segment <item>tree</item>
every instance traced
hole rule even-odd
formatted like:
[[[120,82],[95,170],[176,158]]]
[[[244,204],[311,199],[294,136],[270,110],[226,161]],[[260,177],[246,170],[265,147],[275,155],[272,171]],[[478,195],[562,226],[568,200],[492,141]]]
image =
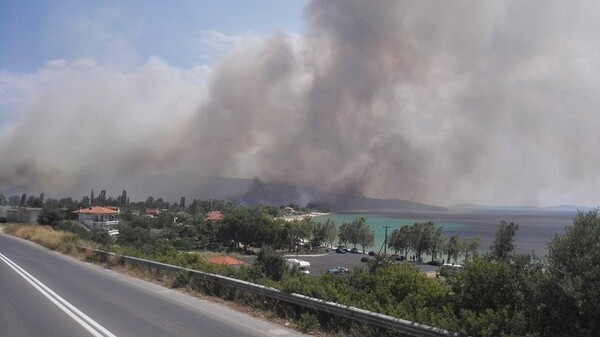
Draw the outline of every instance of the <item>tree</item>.
[[[311,243],[312,241],[313,246],[325,242],[325,224],[319,222],[315,222],[313,228],[312,234],[312,238]]]
[[[281,256],[276,253],[272,248],[268,247],[263,247],[258,254],[255,261],[254,266],[260,271],[270,278],[275,281],[281,280],[283,276],[288,269],[287,261]]]
[[[370,247],[373,246],[374,242],[374,231],[370,230],[370,229],[366,224],[362,224],[358,229],[358,243],[361,245],[363,253],[365,253],[365,249]]]
[[[145,202],[147,209],[148,208],[153,208],[155,207],[154,198],[153,196],[148,196]]]
[[[101,191],[98,197],[100,205],[102,206],[106,206],[107,197],[106,196],[106,190],[101,190]]]
[[[464,260],[468,260],[471,257],[478,255],[478,249],[479,249],[481,245],[481,240],[479,236],[469,239],[470,238],[465,239],[460,242],[460,251],[464,258]]]
[[[195,215],[197,215],[199,211],[199,204],[198,200],[194,199],[192,203],[190,205],[188,210],[190,214]]]
[[[537,297],[540,282],[544,279],[542,265],[536,262],[529,256],[512,256],[504,260],[476,257],[466,263],[467,267],[459,273],[455,273],[447,279],[452,293],[453,310],[457,313],[459,325],[458,332],[461,336],[546,336],[550,334],[538,334],[534,332],[536,311],[540,304]],[[559,336],[572,336],[577,334],[566,333]],[[566,321],[565,317],[561,317],[560,321]]]
[[[347,243],[351,240],[352,230],[351,228],[352,224],[347,222],[344,222],[340,227],[338,230],[338,242],[343,245],[347,245]]]
[[[248,211],[246,208],[239,206],[234,209],[225,215],[222,221],[222,226],[219,232],[219,237],[224,243],[233,240],[239,246],[240,243],[245,245],[244,249],[246,250],[249,244],[252,242],[254,233],[249,231],[250,224],[252,220]]]
[[[436,230],[433,222],[430,221],[426,223],[416,223],[411,226],[409,238],[411,249],[415,251],[417,260],[422,260],[422,254],[431,250],[433,243],[434,237],[436,234]]]
[[[414,223],[410,228],[410,233],[409,238],[410,248],[412,251],[416,253],[417,260],[419,257],[420,259],[420,252],[419,247],[423,233],[423,224],[421,223]]]
[[[285,226],[287,233],[287,237],[292,241],[288,243],[294,245],[306,239],[310,239],[315,223],[310,217],[306,217],[301,220],[295,220],[286,222]]]
[[[407,256],[411,248],[410,241],[411,227],[408,225],[404,225],[399,229],[393,231],[388,239],[388,245],[394,249],[395,253],[401,252],[401,256]]]
[[[434,262],[437,257],[438,254],[442,252],[445,244],[445,240],[443,236],[442,235],[442,227],[438,227],[440,228],[435,228],[431,233],[431,237],[429,246],[428,251],[431,256],[431,261]]]
[[[456,263],[458,259],[458,254],[459,256],[461,248],[460,245],[460,240],[458,236],[456,235],[452,235],[448,241],[446,247],[447,260],[449,264],[450,262],[451,257],[455,264]]]
[[[261,214],[257,216],[256,221],[257,223],[258,231],[256,240],[258,245],[261,247],[267,246],[272,247],[281,247],[283,243],[282,240],[282,236],[283,228],[281,220],[275,220],[270,216],[266,214]]]
[[[5,196],[2,194],[0,194],[0,206],[6,205],[7,204],[7,200]]]
[[[120,198],[119,202],[121,206],[125,206],[127,201],[127,191],[125,190],[124,189]]]
[[[515,248],[514,237],[519,227],[519,224],[508,223],[502,219],[498,231],[496,232],[495,239],[493,243],[490,247],[492,255],[499,259],[505,259],[511,254],[512,254]]]
[[[39,207],[35,205],[38,203],[36,201],[36,197],[32,195],[30,195],[25,204],[25,206],[32,207]]]
[[[27,194],[22,194],[20,201],[20,204],[18,204],[22,207],[25,207],[26,205],[27,198]]]
[[[316,222],[313,231],[313,241],[316,243],[321,243],[329,246],[333,245],[333,242],[337,236],[337,229],[335,225],[335,222],[330,219],[326,219],[328,220],[324,223]]]
[[[387,246],[394,250],[394,254],[397,255],[400,250],[399,244],[396,243],[399,241],[400,235],[400,229],[396,229],[388,236],[387,241]]]
[[[185,210],[186,203],[186,199],[183,195],[180,200],[179,207],[183,210]]]
[[[83,196],[81,200],[81,204],[80,204],[82,208],[86,208],[90,206],[90,198],[87,196]]]
[[[48,225],[55,227],[58,225],[60,221],[64,220],[64,215],[57,205],[45,205],[42,210],[37,220],[39,224]]]
[[[549,243],[548,262],[549,279],[544,288],[544,294],[542,312],[541,336],[600,336],[600,268],[600,250],[598,246],[600,239],[600,220],[597,209],[586,213],[579,212],[571,226],[566,227],[564,235],[558,235]]]
[[[335,222],[329,219],[328,219],[324,225],[323,226],[322,233],[324,240],[324,241],[327,245],[332,246],[335,239],[337,235],[337,228]]]
[[[155,207],[159,209],[168,209],[169,207],[169,203],[164,201],[163,198],[157,198],[155,202]]]
[[[9,205],[14,206],[19,206],[20,204],[21,197],[18,195],[13,195],[9,197],[8,200]]]
[[[27,199],[26,206],[30,207],[34,207],[38,208],[43,206],[43,200],[32,195]],[[43,197],[43,194],[40,196]]]
[[[218,238],[219,232],[222,227],[222,222],[218,221],[207,221],[200,215],[192,216],[191,218],[193,222],[199,224],[199,235],[198,240],[203,244],[210,244],[218,242]]]

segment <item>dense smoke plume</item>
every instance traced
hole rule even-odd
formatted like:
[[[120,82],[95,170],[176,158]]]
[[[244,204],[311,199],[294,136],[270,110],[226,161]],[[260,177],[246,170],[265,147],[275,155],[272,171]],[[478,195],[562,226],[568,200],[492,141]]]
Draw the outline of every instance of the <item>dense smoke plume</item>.
[[[600,21],[596,19],[600,3],[593,1],[476,2],[392,1],[311,1],[304,11],[306,33],[298,37],[281,33],[255,40],[236,49],[213,66],[180,71],[155,57],[134,73],[117,73],[91,61],[51,64],[31,76],[37,85],[31,88],[13,121],[2,129],[0,155],[0,190],[77,192],[88,190],[94,182],[172,170],[250,178],[317,188],[332,194],[397,198],[447,205],[463,202],[542,205],[566,203],[597,204],[596,192],[600,186],[599,115],[600,97]]]

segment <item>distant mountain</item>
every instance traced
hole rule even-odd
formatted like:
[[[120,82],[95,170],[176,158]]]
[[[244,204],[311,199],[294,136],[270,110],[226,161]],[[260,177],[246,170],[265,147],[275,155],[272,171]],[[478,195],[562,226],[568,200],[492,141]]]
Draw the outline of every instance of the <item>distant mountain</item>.
[[[570,205],[556,205],[558,206],[545,207],[544,209],[552,211],[563,212],[573,212],[582,211],[586,212],[591,210],[594,208],[584,206]]]
[[[370,211],[375,210],[402,210],[421,211],[444,212],[448,210],[443,207],[429,205],[410,201],[395,199],[379,199],[360,196],[354,196],[352,197],[342,198],[335,200],[333,200],[330,206],[333,210],[366,210]]]
[[[266,183],[256,179],[252,181],[252,187],[242,195],[232,199],[238,202],[251,205],[261,204],[280,205],[288,203],[292,203],[300,205],[305,205],[310,202],[328,208],[333,211],[352,210],[402,210],[425,211],[447,211],[444,207],[432,206],[415,202],[393,199],[379,199],[360,196],[351,196],[327,195],[316,189],[286,184]]]
[[[428,211],[446,211],[444,207],[432,206],[410,201],[391,199],[378,199],[359,196],[329,196],[317,189],[282,183],[269,183],[254,179],[231,178],[203,175],[187,172],[171,172],[150,175],[130,177],[110,184],[101,184],[95,185],[97,190],[105,189],[112,193],[126,189],[132,200],[144,200],[149,196],[172,202],[178,202],[183,195],[188,199],[188,203],[193,199],[227,199],[246,205],[268,204],[277,206],[289,203],[293,203],[303,206],[310,202],[315,203],[329,208],[333,211],[346,210],[401,210]]]
[[[588,211],[594,209],[586,206],[572,205],[560,205],[547,207],[525,206],[493,206],[473,204],[466,203],[468,204],[460,204],[449,207],[449,211],[455,211],[462,212],[466,211],[475,212],[489,212],[493,211],[502,212],[563,212],[574,213],[578,211]]]

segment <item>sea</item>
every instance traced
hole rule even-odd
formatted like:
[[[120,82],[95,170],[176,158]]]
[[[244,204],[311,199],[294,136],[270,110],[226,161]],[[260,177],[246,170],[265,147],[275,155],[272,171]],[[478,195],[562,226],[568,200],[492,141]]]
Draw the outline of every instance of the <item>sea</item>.
[[[467,238],[480,237],[482,243],[480,253],[488,252],[502,220],[518,224],[519,228],[515,237],[516,252],[524,254],[533,253],[541,258],[549,252],[547,245],[555,236],[564,234],[566,226],[571,225],[577,213],[573,212],[531,211],[483,211],[459,213],[451,212],[401,212],[395,211],[381,212],[349,211],[347,212],[332,213],[315,217],[315,221],[324,222],[330,219],[335,222],[338,227],[345,222],[351,222],[357,218],[364,217],[367,223],[374,232],[375,236],[375,244],[367,250],[382,251],[385,235],[386,225],[388,234],[404,225],[411,225],[417,222],[423,222],[432,221],[436,227],[442,227],[442,234],[447,238],[456,234],[462,239]],[[388,248],[388,254],[394,251]]]

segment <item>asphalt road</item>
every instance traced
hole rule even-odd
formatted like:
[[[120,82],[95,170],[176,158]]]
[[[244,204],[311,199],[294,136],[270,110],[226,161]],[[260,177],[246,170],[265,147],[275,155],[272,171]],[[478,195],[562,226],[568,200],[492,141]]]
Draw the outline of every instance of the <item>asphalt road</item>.
[[[300,334],[235,311],[230,308],[189,296],[170,289],[124,275],[53,252],[27,241],[0,234],[0,336],[173,336],[302,336]]]

